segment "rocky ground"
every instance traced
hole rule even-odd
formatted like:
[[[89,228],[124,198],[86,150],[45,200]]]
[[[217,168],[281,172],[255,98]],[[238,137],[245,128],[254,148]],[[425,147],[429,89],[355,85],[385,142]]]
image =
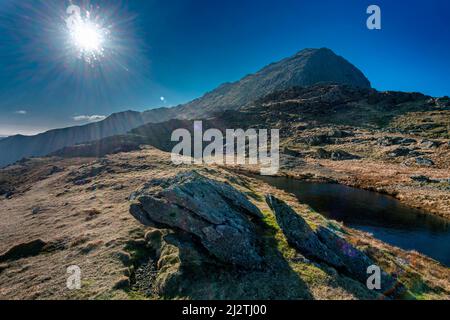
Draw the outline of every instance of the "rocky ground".
[[[84,158],[37,158],[23,161],[2,171],[2,177],[8,180],[9,191],[0,201],[0,298],[7,299],[244,299],[355,299],[399,298],[450,299],[450,271],[438,263],[415,252],[406,252],[378,241],[367,235],[327,220],[289,195],[262,182],[237,173],[229,168],[209,167],[173,166],[170,155],[152,148],[110,155],[100,159]],[[366,289],[361,270],[374,262],[386,272],[383,290],[376,292]],[[77,264],[82,270],[82,289],[69,291],[66,286],[67,268]]]
[[[352,128],[339,129],[335,127],[323,127],[313,133],[307,132],[306,143],[300,137],[300,141],[290,141],[286,143],[285,169],[282,173],[299,178],[318,179],[329,180],[355,187],[371,190],[391,195],[407,204],[450,219],[450,143],[444,139],[427,139],[412,135],[350,129]],[[344,137],[329,138],[336,134]],[[288,156],[294,154],[294,158]]]

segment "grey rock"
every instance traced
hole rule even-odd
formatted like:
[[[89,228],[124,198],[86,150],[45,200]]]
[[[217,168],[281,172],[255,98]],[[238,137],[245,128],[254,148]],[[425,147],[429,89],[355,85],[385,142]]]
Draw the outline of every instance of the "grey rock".
[[[414,181],[423,183],[427,183],[431,182],[430,178],[426,176],[422,175],[414,175],[409,177]]]
[[[435,163],[430,159],[421,157],[417,157],[415,160],[415,161],[418,165],[425,166],[429,167],[434,166]]]
[[[442,142],[437,141],[433,140],[429,140],[425,139],[423,140],[422,140],[420,145],[425,148],[429,149],[433,149],[438,148],[441,144],[442,146]]]
[[[342,260],[349,275],[360,282],[365,284],[370,275],[367,272],[369,266],[375,265],[374,261],[361,251],[357,249],[337,234],[329,229],[324,227],[319,227],[316,233],[320,240]],[[381,275],[381,290],[376,290],[387,295],[396,294],[404,288],[391,276],[382,270]]]
[[[331,160],[335,161],[350,160],[360,159],[360,157],[349,153],[345,151],[341,150],[336,150],[331,153]]]
[[[73,182],[75,186],[76,185],[78,186],[85,185],[91,182],[91,180],[89,179],[80,179],[82,180],[77,180]]]
[[[166,227],[186,232],[196,237],[209,252],[221,261],[249,268],[256,268],[260,266],[262,259],[259,254],[254,227],[249,218],[262,218],[262,213],[242,193],[227,184],[206,178],[193,170],[167,179],[157,179],[150,181],[136,196],[138,201],[130,206],[130,213],[143,224],[155,227]]]
[[[59,173],[65,170],[63,170],[63,169],[57,166],[52,166],[49,171],[49,175],[48,173],[49,176],[54,174]]]
[[[314,156],[319,159],[330,159],[331,157],[331,152],[328,151],[322,148],[318,148]]]
[[[295,247],[304,255],[310,258],[321,261],[338,268],[343,266],[341,259],[325,246],[320,241],[314,232],[304,219],[299,215],[290,207],[282,201],[271,195],[266,195],[266,201],[273,212],[279,225],[289,242]]]
[[[286,146],[283,150],[283,152],[286,156],[287,155],[294,157],[303,157],[303,154],[302,153],[295,150],[293,150],[287,147]]]
[[[13,197],[14,193],[11,191],[9,191],[5,193],[5,197],[6,199],[10,199]]]
[[[382,146],[402,145],[409,145],[417,143],[417,140],[411,138],[395,137],[386,136],[379,139],[378,140],[378,144]]]
[[[418,157],[423,155],[423,153],[419,151],[415,150],[413,150],[407,155],[410,157]]]
[[[335,141],[326,134],[322,134],[324,135],[318,135],[302,138],[304,139],[301,139],[302,142],[310,146],[317,146],[329,144],[335,143],[333,142]]]
[[[354,279],[365,284],[369,276],[367,270],[369,266],[375,265],[374,261],[364,253],[357,249],[336,233],[325,227],[321,227],[315,232],[311,229],[304,219],[285,203],[271,195],[267,195],[266,201],[274,213],[278,224],[288,240],[292,245],[298,249],[300,253],[311,259],[324,262],[340,271],[345,273]],[[403,286],[396,281],[393,277],[382,271],[381,274],[381,289],[377,291],[386,295],[395,295],[403,290]]]
[[[399,147],[393,150],[388,153],[388,156],[392,157],[396,157],[407,156],[411,153],[412,150],[408,148],[403,147]]]
[[[318,148],[315,153],[315,157],[321,159],[330,159],[334,161],[351,160],[360,159],[360,157],[349,153],[345,151],[342,150],[328,151],[322,148]]]
[[[326,134],[330,137],[336,138],[340,138],[351,137],[355,135],[353,132],[349,131],[342,130],[338,129],[333,129]]]
[[[12,247],[4,253],[0,255],[0,262],[20,260],[19,259],[35,256],[43,252],[44,248],[49,244],[40,239],[36,239],[29,242],[20,243]]]
[[[111,167],[111,163],[110,163],[105,159],[99,161],[93,165],[86,166],[82,166],[78,171],[73,171],[69,173],[69,177],[68,182],[72,182],[76,185],[83,185],[91,182],[93,178],[97,177],[103,173],[114,173],[114,171]]]
[[[412,138],[403,138],[400,140],[400,144],[405,145],[409,145],[418,143],[416,142],[418,141]]]

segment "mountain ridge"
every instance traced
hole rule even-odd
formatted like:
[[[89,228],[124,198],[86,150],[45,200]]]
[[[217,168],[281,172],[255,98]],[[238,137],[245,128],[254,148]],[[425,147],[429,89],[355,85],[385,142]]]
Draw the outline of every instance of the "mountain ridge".
[[[203,118],[216,112],[231,109],[237,109],[273,91],[285,89],[294,86],[308,86],[320,83],[334,83],[366,88],[370,88],[370,83],[363,73],[349,62],[329,49],[322,48],[320,49],[304,49],[292,56],[266,66],[255,73],[247,75],[238,81],[224,83],[213,90],[190,102],[170,108],[158,108],[141,112],[135,111],[127,111],[112,114],[104,120],[84,125],[51,130],[34,136],[13,136],[0,140],[0,149],[9,151],[0,155],[0,167],[10,164],[24,157],[37,156],[42,156],[68,146],[123,134],[147,123],[155,123],[167,121],[173,118],[186,119]]]

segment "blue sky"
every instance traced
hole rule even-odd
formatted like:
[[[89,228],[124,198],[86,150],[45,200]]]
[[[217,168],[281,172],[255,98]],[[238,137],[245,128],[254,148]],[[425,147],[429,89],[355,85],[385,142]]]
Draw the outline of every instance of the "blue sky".
[[[199,96],[224,82],[236,80],[270,63],[291,55],[304,48],[328,47],[354,64],[364,72],[376,90],[418,91],[435,96],[450,95],[450,2],[445,0],[374,1],[354,0],[339,1],[265,0],[173,0],[169,1],[139,0],[130,1],[116,0],[89,1],[99,15],[107,16],[111,26],[111,49],[115,55],[106,57],[95,66],[89,66],[66,50],[67,37],[63,18],[70,1],[0,0],[0,136],[18,133],[30,134],[52,128],[87,123],[89,116],[101,116],[128,109],[140,110],[183,103]],[[382,12],[382,30],[367,30],[366,25],[366,8],[371,4],[380,5]],[[86,0],[73,0],[74,4],[82,5]]]

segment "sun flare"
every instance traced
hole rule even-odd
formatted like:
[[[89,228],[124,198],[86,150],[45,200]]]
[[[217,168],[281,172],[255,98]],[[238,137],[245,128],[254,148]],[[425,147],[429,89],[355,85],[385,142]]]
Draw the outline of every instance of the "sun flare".
[[[87,52],[91,51],[93,52],[97,51],[97,52],[102,50],[103,39],[101,31],[97,26],[90,23],[81,22],[76,25],[72,31],[72,36],[74,44],[78,49]]]
[[[99,60],[104,55],[104,46],[108,34],[108,30],[91,21],[89,11],[86,11],[84,18],[81,14],[81,9],[77,6],[70,6],[67,12],[70,16],[66,21],[69,33],[69,39],[72,46],[77,52],[79,57],[89,63]]]

